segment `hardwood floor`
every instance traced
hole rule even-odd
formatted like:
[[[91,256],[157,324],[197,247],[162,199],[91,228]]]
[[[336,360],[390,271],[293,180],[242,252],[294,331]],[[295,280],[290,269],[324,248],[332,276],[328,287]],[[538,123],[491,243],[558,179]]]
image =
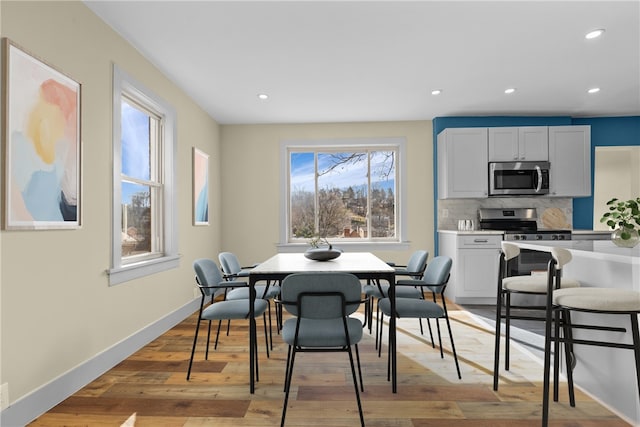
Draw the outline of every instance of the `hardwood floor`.
[[[247,322],[233,321],[229,336],[222,336],[217,350],[210,349],[209,360],[204,360],[205,335],[201,334],[190,382],[185,379],[196,319],[193,315],[34,421],[30,426],[120,426],[131,414],[136,413],[136,426],[220,426],[250,426],[255,427],[279,425],[283,401],[283,384],[286,347],[278,335],[274,335],[274,348],[269,359],[265,355],[261,321],[258,321],[260,350],[260,379],[252,396],[249,392],[248,381]],[[466,427],[519,427],[540,425],[542,365],[523,349],[513,348],[511,371],[502,375],[499,392],[492,391],[493,334],[480,325],[470,313],[453,306],[450,313],[463,379],[458,381],[444,323],[443,336],[444,358],[429,344],[428,335],[420,337],[417,320],[399,320],[398,394],[391,393],[391,385],[386,379],[386,357],[378,358],[374,348],[374,338],[367,333],[360,346],[365,391],[361,395],[366,425],[392,427]],[[346,353],[312,354],[304,353],[297,358],[287,414],[287,426],[353,426],[358,424],[358,414]],[[565,384],[561,384],[561,402],[551,402],[550,426],[614,427],[630,425],[578,390],[576,408],[569,407]]]

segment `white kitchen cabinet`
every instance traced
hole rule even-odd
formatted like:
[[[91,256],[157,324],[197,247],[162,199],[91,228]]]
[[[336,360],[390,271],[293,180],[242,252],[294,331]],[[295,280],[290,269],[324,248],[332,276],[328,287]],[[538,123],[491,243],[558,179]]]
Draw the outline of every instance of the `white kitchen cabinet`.
[[[486,198],[488,194],[488,165],[487,128],[448,128],[437,135],[438,178],[438,195],[439,199],[458,198]]]
[[[591,196],[591,147],[590,126],[549,126],[549,151],[550,171],[549,175],[550,185],[550,197],[586,197]]]
[[[451,275],[444,295],[454,302],[460,304],[495,304],[496,300],[500,250],[503,234],[484,234],[480,232],[474,232],[467,234],[463,232],[439,232],[439,255],[445,255],[451,257],[453,261]]]
[[[488,128],[488,154],[490,162],[513,161],[547,161],[549,157],[548,146],[548,126],[536,126],[534,127],[502,127]]]

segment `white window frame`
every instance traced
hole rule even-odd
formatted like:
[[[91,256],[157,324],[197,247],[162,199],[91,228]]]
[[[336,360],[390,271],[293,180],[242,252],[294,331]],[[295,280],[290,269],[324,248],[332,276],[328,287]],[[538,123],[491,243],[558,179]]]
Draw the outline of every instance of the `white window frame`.
[[[290,167],[289,156],[290,150],[302,150],[306,149],[310,151],[346,149],[353,151],[360,149],[365,150],[383,150],[390,147],[396,148],[398,153],[396,161],[396,168],[398,180],[396,184],[396,231],[397,235],[395,239],[374,240],[346,239],[334,242],[338,245],[356,251],[393,250],[408,250],[410,246],[406,238],[407,234],[406,207],[406,190],[407,174],[405,169],[406,161],[406,139],[402,137],[390,137],[386,138],[360,138],[316,140],[294,140],[282,141],[280,145],[280,230],[278,252],[297,252],[303,247],[308,247],[308,242],[289,242],[289,187]]]
[[[110,286],[171,269],[179,267],[177,213],[175,190],[177,149],[176,112],[172,106],[149,90],[116,65],[114,63],[113,68],[113,166],[112,233],[111,266],[108,271]],[[163,219],[161,252],[135,260],[131,258],[125,263],[122,258],[121,227],[122,220],[121,183],[122,164],[121,159],[121,106],[124,94],[128,97],[160,117],[162,121],[160,138],[163,142],[162,147],[162,180],[164,188],[160,215]]]

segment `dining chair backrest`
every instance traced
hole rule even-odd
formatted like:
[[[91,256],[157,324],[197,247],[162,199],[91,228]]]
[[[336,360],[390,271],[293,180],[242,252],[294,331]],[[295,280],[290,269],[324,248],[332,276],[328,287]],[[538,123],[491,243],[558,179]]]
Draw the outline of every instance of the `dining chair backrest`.
[[[222,274],[214,261],[206,258],[194,260],[193,265],[196,275],[197,283],[202,286],[201,289],[206,296],[210,296],[216,292],[215,287],[219,285],[223,280]]]
[[[362,288],[359,279],[350,273],[310,272],[308,273],[297,273],[289,275],[284,279],[281,285],[281,297],[284,308],[293,315],[314,319],[332,319],[350,315],[356,311],[360,304]],[[335,295],[335,304],[330,303],[327,299],[327,294]],[[346,303],[343,314],[343,299]]]
[[[242,269],[241,265],[236,255],[230,252],[221,252],[218,256],[220,263],[225,274],[230,275],[239,273]]]
[[[441,255],[434,258],[427,266],[422,279],[430,290],[437,293],[441,293],[448,281],[452,265],[452,260],[450,257]]]
[[[418,250],[413,252],[407,264],[406,269],[409,272],[414,272],[420,274],[425,271],[426,266],[429,253],[424,250]]]

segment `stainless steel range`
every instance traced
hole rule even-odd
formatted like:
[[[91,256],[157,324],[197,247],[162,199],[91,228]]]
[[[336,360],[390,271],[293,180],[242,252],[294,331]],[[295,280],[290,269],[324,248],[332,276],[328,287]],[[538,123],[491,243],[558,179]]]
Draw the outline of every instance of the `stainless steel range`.
[[[563,229],[538,229],[536,209],[532,208],[484,208],[479,210],[480,230],[497,230],[504,231],[504,240],[509,241],[521,241],[530,240],[534,241],[557,240],[571,240],[571,230]]]

